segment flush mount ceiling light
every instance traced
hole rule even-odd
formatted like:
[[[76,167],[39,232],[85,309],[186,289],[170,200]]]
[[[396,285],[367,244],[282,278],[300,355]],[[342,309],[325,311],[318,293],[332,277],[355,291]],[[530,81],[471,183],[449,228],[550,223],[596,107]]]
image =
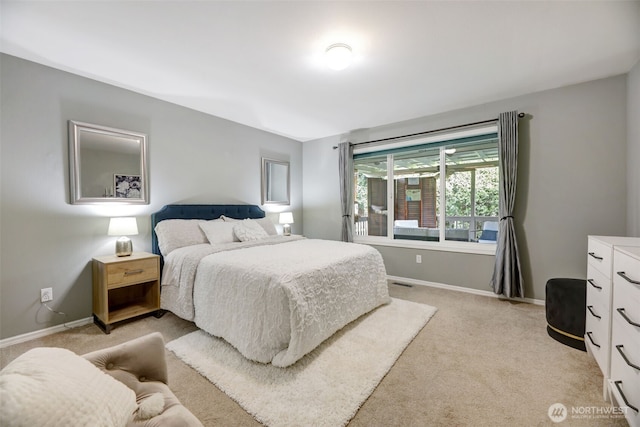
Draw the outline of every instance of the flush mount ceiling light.
[[[342,70],[346,68],[351,64],[352,58],[352,50],[350,46],[342,43],[337,43],[331,45],[327,48],[325,53],[327,65],[330,68],[334,70]]]

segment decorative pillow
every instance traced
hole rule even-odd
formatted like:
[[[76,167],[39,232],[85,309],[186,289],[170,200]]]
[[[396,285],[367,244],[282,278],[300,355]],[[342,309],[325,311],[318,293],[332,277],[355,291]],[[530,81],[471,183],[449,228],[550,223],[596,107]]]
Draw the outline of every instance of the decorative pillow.
[[[274,224],[270,219],[265,217],[265,218],[252,219],[256,222],[266,231],[268,235],[273,236],[278,234]],[[227,217],[223,215],[221,217],[224,221],[229,222],[233,222],[244,221],[233,218]]]
[[[207,244],[207,238],[199,226],[200,224],[208,221],[203,220],[198,220],[170,219],[161,221],[156,225],[155,230],[158,240],[159,249],[163,256],[167,255],[172,251],[179,248],[199,244]],[[222,222],[221,218],[213,221]]]
[[[237,238],[241,241],[251,241],[263,239],[269,236],[262,226],[254,220],[250,219],[235,222],[233,226],[233,231]]]
[[[238,240],[234,234],[233,228],[235,223],[221,221],[217,220],[212,221],[205,221],[199,224],[200,228],[204,232],[209,243],[213,244],[230,243]]]
[[[64,426],[125,426],[132,417],[137,405],[134,391],[102,371],[87,360],[66,349],[41,347],[29,350],[6,366],[0,373],[0,412],[6,426],[40,426],[53,424]]]

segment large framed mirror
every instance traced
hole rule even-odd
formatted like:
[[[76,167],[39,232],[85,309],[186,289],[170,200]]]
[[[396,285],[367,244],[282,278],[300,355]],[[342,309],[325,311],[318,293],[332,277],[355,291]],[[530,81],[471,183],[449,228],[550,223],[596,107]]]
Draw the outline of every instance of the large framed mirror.
[[[262,158],[262,205],[290,205],[290,179],[289,162]]]
[[[147,135],[140,133],[70,120],[69,129],[70,200],[72,204],[116,203],[125,204],[149,204],[149,184],[147,168]]]

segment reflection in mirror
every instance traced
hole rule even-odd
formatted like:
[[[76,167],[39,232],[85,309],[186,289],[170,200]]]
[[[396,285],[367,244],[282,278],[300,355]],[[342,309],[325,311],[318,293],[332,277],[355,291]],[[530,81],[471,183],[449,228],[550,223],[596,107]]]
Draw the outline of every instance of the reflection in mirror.
[[[286,205],[290,205],[290,191],[289,162],[273,160],[264,158],[262,160],[262,204]]]
[[[70,187],[71,204],[105,202],[127,204],[148,204],[148,178],[146,166],[147,139],[145,134],[73,121],[69,121],[69,143]]]

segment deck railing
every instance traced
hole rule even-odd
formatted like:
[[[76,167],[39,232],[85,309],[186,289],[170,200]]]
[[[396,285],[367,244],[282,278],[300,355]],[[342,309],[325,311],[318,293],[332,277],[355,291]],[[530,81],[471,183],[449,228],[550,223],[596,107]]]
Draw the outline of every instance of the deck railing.
[[[484,222],[491,221],[497,222],[499,217],[481,216],[472,217],[470,216],[448,216],[446,219],[446,226],[447,230],[469,230],[469,241],[476,242],[480,236]],[[358,217],[354,223],[354,236],[368,236],[368,217],[362,217]]]

